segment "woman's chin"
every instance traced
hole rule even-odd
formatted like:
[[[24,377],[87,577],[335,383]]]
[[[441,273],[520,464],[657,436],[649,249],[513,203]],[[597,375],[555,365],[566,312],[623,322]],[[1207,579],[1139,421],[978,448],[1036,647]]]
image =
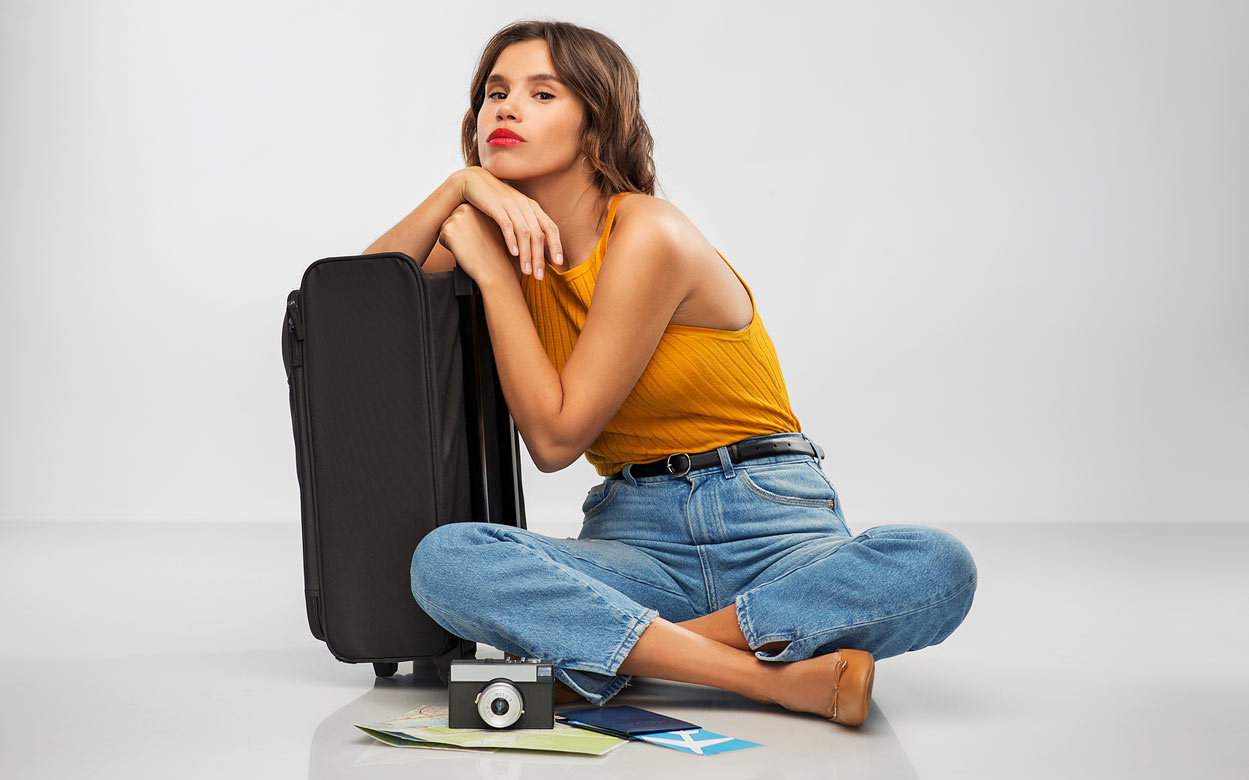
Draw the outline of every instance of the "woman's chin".
[[[481,167],[499,180],[517,189],[521,189],[521,185],[530,182],[546,181],[566,173],[566,171],[546,165],[541,167],[530,164],[519,164],[515,161],[500,162],[496,160],[482,162]]]
[[[527,172],[518,166],[514,165],[491,163],[482,162],[482,167],[489,173],[502,181],[509,182],[515,181],[527,178]]]

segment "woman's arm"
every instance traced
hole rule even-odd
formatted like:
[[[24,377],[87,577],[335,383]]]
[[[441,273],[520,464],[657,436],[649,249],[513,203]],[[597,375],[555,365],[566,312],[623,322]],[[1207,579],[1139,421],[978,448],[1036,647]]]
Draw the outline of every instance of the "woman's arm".
[[[600,269],[586,320],[562,372],[557,371],[540,340],[519,286],[507,273],[489,273],[479,280],[495,362],[508,408],[537,467],[544,472],[560,471],[581,457],[619,410],[646,368],[674,312],[693,287],[694,279],[685,249],[692,226],[664,200],[650,199],[633,205],[629,220],[619,216]]]
[[[398,251],[406,253],[430,272],[448,271],[456,265],[453,255],[437,242],[443,224],[461,204],[468,204],[493,220],[517,265],[518,273],[538,272],[545,264],[545,254],[548,250],[553,258],[562,257],[562,244],[558,227],[536,202],[479,166],[469,166],[455,172],[419,206],[398,224],[368,247],[364,253]]]
[[[423,266],[437,242],[443,223],[463,201],[462,170],[453,173],[444,182],[407,216],[369,246],[362,254],[386,252],[404,252]],[[450,268],[429,268],[430,271],[446,270]]]

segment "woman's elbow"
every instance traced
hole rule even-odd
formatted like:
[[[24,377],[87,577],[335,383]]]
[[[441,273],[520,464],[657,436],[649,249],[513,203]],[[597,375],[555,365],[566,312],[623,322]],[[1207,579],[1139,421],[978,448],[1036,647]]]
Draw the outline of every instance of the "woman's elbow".
[[[564,462],[562,453],[558,447],[547,444],[538,444],[533,441],[522,432],[521,437],[532,461],[541,473],[551,473],[562,470],[572,461]]]
[[[543,473],[553,473],[565,469],[581,457],[584,452],[584,448],[553,442],[544,448],[541,454],[541,461],[535,457],[535,463]]]
[[[564,451],[547,452],[541,460],[534,458],[535,464],[542,473],[552,473],[560,471],[566,468],[580,456],[578,455],[570,456]]]

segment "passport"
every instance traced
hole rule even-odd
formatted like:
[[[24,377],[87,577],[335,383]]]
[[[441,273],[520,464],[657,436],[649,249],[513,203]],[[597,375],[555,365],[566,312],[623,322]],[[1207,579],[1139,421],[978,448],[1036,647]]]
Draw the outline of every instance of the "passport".
[[[557,714],[557,718],[572,725],[624,738],[629,738],[643,734],[699,729],[698,725],[650,711],[626,705],[613,706],[570,711]]]

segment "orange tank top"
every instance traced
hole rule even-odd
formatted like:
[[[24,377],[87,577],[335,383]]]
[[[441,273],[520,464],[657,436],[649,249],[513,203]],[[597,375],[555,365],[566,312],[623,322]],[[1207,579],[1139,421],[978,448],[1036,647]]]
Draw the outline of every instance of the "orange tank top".
[[[669,323],[644,371],[626,400],[584,455],[600,476],[608,476],[629,463],[654,461],[675,452],[702,452],[752,436],[801,431],[800,423],[791,408],[775,348],[762,322],[751,289],[717,250],[750,295],[753,319],[746,328],[736,331]],[[521,289],[542,344],[557,370],[562,372],[586,320],[617,208],[626,191],[612,198],[601,238],[587,261],[563,272],[548,263],[543,280],[534,280],[530,274],[521,275]]]

